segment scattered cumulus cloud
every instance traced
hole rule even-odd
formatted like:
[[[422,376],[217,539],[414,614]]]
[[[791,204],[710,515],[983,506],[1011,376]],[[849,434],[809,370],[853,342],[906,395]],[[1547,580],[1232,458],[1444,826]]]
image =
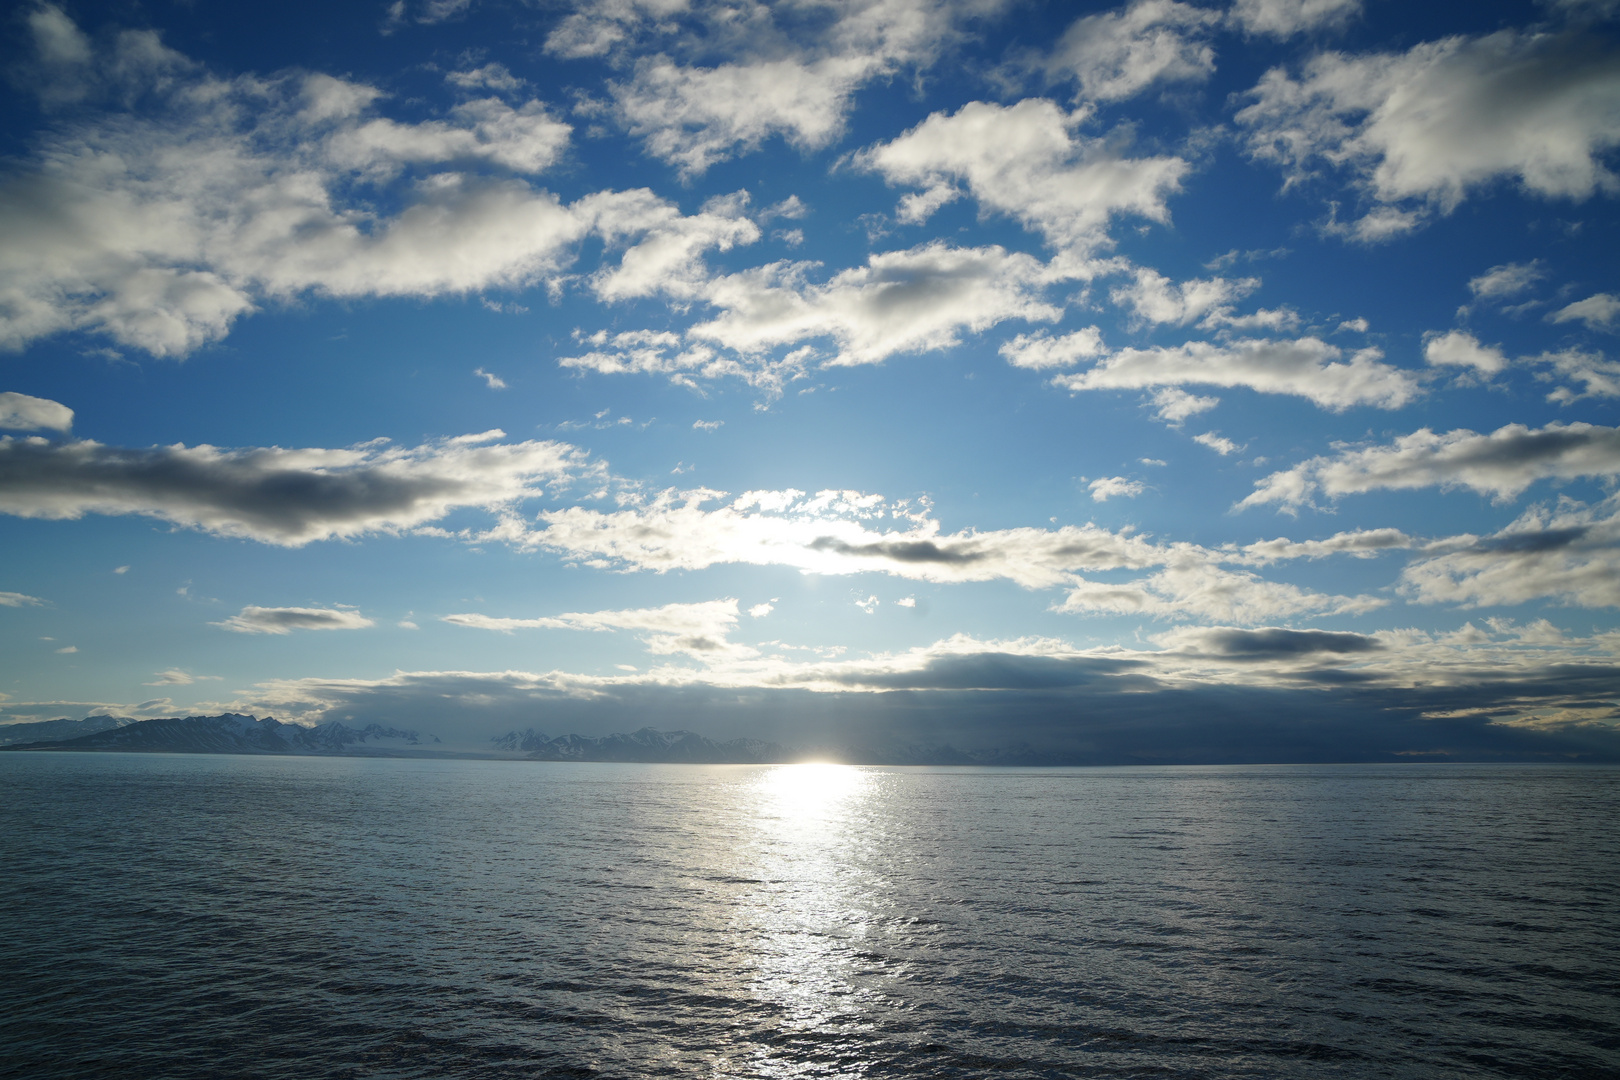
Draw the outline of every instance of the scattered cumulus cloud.
[[[474,371],[475,376],[484,379],[489,389],[496,390],[502,390],[507,389],[507,383],[497,375],[486,371],[481,366]]]
[[[1012,366],[1034,370],[1073,366],[1081,360],[1103,354],[1106,350],[1098,327],[1092,326],[1055,338],[1043,331],[1032,334],[1021,333],[1003,344],[998,351]]]
[[[1184,543],[1158,544],[1125,530],[1115,532],[1092,525],[941,533],[938,524],[918,511],[855,492],[825,491],[812,496],[794,490],[752,492],[712,507],[723,493],[701,490],[687,493],[666,492],[638,507],[611,512],[578,507],[540,513],[544,525],[522,541],[593,568],[644,571],[696,570],[720,564],[781,565],[828,576],[875,572],[908,579],[941,583],[1005,580],[1029,589],[1063,588],[1069,595],[1056,610],[1079,614],[1137,613],[1157,618],[1217,617],[1242,623],[1309,612],[1356,613],[1385,603],[1363,597],[1326,596],[1301,587],[1270,582],[1248,571],[1228,571],[1218,564],[1249,560],[1241,551],[1216,551]],[[1099,583],[1081,575],[1164,567],[1157,573],[1127,584]],[[882,527],[885,519],[902,527]]]
[[[1145,484],[1123,477],[1116,476],[1096,479],[1090,482],[1088,489],[1093,500],[1097,502],[1104,502],[1111,498],[1133,498],[1145,491]]]
[[[1207,327],[1215,327],[1231,320],[1231,303],[1253,292],[1261,283],[1259,278],[1229,279],[1220,277],[1190,280],[1177,284],[1151,268],[1141,267],[1136,269],[1132,283],[1114,288],[1110,295],[1114,303],[1131,310],[1139,321],[1149,324],[1185,325],[1200,320]]]
[[[1044,63],[1049,78],[1078,80],[1081,98],[1099,101],[1114,101],[1132,97],[1159,83],[1202,82],[1215,71],[1215,52],[1206,40],[1207,32],[1221,21],[1220,12],[1170,0],[1135,0],[1123,9],[1081,17],[1069,27]]]
[[[962,248],[938,241],[912,249],[872,254],[865,265],[844,269],[822,284],[809,280],[810,264],[779,262],[712,279],[703,289],[703,299],[720,313],[687,328],[683,335],[667,331],[600,332],[582,339],[590,351],[558,360],[561,366],[607,374],[633,372],[665,375],[677,382],[692,384],[695,378],[736,377],[776,393],[817,359],[823,367],[878,363],[896,354],[935,351],[959,345],[964,333],[978,333],[1006,320],[1056,321],[1063,309],[1043,298],[1046,287],[1072,277],[1068,269],[998,247]]]
[[[195,675],[178,668],[173,668],[155,673],[156,681],[141,684],[147,686],[175,686],[192,685],[200,681],[221,681],[222,676]]]
[[[1155,410],[1155,417],[1173,426],[1180,426],[1187,418],[1212,409],[1218,405],[1220,398],[1213,396],[1197,396],[1174,385],[1156,391],[1151,400]]]
[[[350,630],[368,628],[375,625],[374,621],[352,610],[297,607],[273,607],[247,606],[239,613],[223,621],[210,624],[236,633],[286,635],[295,630]]]
[[[317,540],[410,530],[438,520],[460,506],[497,510],[544,493],[541,484],[602,475],[602,470],[571,445],[546,441],[501,443],[499,430],[406,448],[379,440],[346,449],[218,448],[210,445],[121,448],[86,440],[52,444],[44,439],[0,437],[0,512],[26,518],[68,520],[90,515],[144,515],[184,527],[284,546],[300,546]]]
[[[1569,349],[1558,352],[1549,352],[1530,359],[1530,363],[1545,366],[1536,376],[1546,381],[1563,380],[1581,385],[1579,391],[1568,385],[1557,387],[1547,395],[1547,400],[1566,406],[1586,398],[1603,397],[1620,397],[1620,361],[1606,360],[1602,354],[1578,349]]]
[[[1319,53],[1305,63],[1298,78],[1280,66],[1267,72],[1249,95],[1253,103],[1236,113],[1253,157],[1282,166],[1291,184],[1303,181],[1320,168],[1344,170],[1378,204],[1347,230],[1358,240],[1380,241],[1411,231],[1435,213],[1448,214],[1467,197],[1494,181],[1513,180],[1535,196],[1576,201],[1620,189],[1620,182],[1601,160],[1620,140],[1620,65],[1609,39],[1580,33],[1506,30],[1478,37],[1452,36],[1419,44],[1404,53]]]
[[[128,31],[104,57],[53,7],[39,47],[64,58],[35,89],[103,99],[107,108],[61,123],[33,154],[0,173],[0,348],[18,349],[37,339],[72,330],[92,332],[156,356],[182,357],[227,335],[234,321],[247,313],[312,294],[336,298],[427,297],[561,282],[583,239],[599,235],[620,261],[586,276],[589,287],[608,300],[678,289],[698,270],[702,248],[758,240],[759,231],[733,198],[686,220],[672,204],[646,190],[591,192],[568,205],[530,182],[564,155],[573,130],[538,100],[514,105],[493,96],[462,101],[441,118],[405,123],[378,114],[388,96],[377,88],[315,72],[220,79],[168,48],[153,33]],[[68,26],[82,50],[51,45]]]
[[[1072,392],[1137,389],[1187,385],[1245,387],[1260,393],[1293,395],[1305,398],[1321,407],[1338,412],[1358,404],[1394,410],[1419,396],[1421,386],[1411,373],[1382,362],[1383,351],[1370,347],[1346,356],[1344,350],[1312,336],[1290,340],[1242,339],[1224,343],[1190,341],[1181,345],[1123,349],[1104,358],[1088,371],[1054,377],[1053,384]]]
[[[1546,276],[1546,270],[1538,259],[1527,263],[1511,263],[1495,266],[1483,274],[1469,280],[1468,287],[1473,296],[1480,300],[1498,300],[1514,298],[1526,292]]]
[[[1482,345],[1471,333],[1455,330],[1440,334],[1425,335],[1424,359],[1429,365],[1467,369],[1484,376],[1494,375],[1506,369],[1510,363],[1499,347]]]
[[[1620,429],[1578,422],[1565,424],[1554,422],[1538,429],[1512,423],[1486,435],[1462,428],[1439,435],[1426,427],[1381,446],[1355,447],[1341,444],[1334,455],[1317,457],[1263,478],[1239,507],[1276,504],[1286,508],[1312,504],[1319,495],[1330,499],[1377,490],[1465,487],[1503,502],[1517,496],[1537,480],[1620,476]]]
[[[627,58],[628,77],[608,83],[608,100],[590,104],[587,111],[606,116],[642,142],[647,153],[676,167],[688,180],[731,156],[755,151],[768,138],[779,137],[804,153],[822,149],[842,135],[855,92],[874,80],[926,69],[971,17],[993,12],[1001,4],[950,0],[925,5],[903,0],[860,0],[823,10],[827,18],[806,22],[794,8],[774,9],[766,5],[631,3],[615,1],[583,4],[557,26],[546,40],[546,51],[557,56]],[[710,53],[718,62],[693,62],[681,54]]]
[[[1304,32],[1341,26],[1360,14],[1362,9],[1361,0],[1236,0],[1230,11],[1230,19],[1249,34],[1286,38]]]
[[[1227,456],[1241,451],[1244,447],[1225,437],[1215,432],[1206,432],[1193,437],[1193,441],[1210,449],[1223,456]]]
[[[51,400],[14,392],[2,392],[0,396],[0,429],[29,431],[47,429],[65,432],[71,429],[74,414],[72,409]]]
[[[722,653],[732,657],[755,654],[753,649],[726,641],[727,636],[736,626],[739,616],[738,600],[730,598],[696,603],[675,603],[656,608],[575,613],[527,618],[494,617],[478,614],[455,614],[444,616],[442,621],[458,626],[509,633],[521,629],[551,629],[596,631],[629,630],[641,633],[649,652],[658,655],[682,653],[705,660]],[[754,608],[749,613],[758,617]]]
[[[1439,553],[1415,561],[1402,570],[1398,591],[1417,603],[1442,603],[1464,607],[1511,606],[1544,599],[1575,607],[1620,607],[1620,500],[1612,496],[1593,507],[1564,497],[1554,506],[1540,505],[1530,508],[1502,530],[1485,537],[1460,536],[1432,546]]]
[[[1144,578],[1118,583],[1085,580],[1070,589],[1055,610],[1072,613],[1137,615],[1174,620],[1194,618],[1248,624],[1308,614],[1354,615],[1364,613],[1388,604],[1384,599],[1365,596],[1354,597],[1322,594],[1290,584],[1265,580],[1252,572],[1225,569],[1202,559],[1178,559],[1166,568]]]
[[[1190,164],[1175,156],[1127,157],[1118,139],[1086,136],[1080,129],[1091,117],[1087,109],[1069,113],[1050,100],[1029,98],[1010,106],[974,101],[953,114],[937,113],[889,143],[876,145],[854,156],[854,165],[880,174],[891,184],[923,189],[902,199],[897,216],[903,222],[919,223],[967,190],[985,210],[1007,214],[1041,235],[1054,247],[1084,252],[1108,245],[1107,226],[1118,215],[1130,215],[1161,223],[1170,219],[1165,198],[1178,190]]]
[[[1559,323],[1581,320],[1590,330],[1613,330],[1620,315],[1620,297],[1607,293],[1598,293],[1570,304],[1547,316],[1552,322]]]

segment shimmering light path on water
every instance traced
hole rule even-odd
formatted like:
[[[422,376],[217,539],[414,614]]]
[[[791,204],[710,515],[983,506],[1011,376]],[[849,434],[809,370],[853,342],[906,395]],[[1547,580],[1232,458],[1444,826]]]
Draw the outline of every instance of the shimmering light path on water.
[[[32,1077],[618,1077],[1097,1076],[1280,1077],[1595,1076],[1620,1073],[1620,770],[1571,767],[1384,766],[1046,770],[857,769],[834,766],[720,767],[4,753],[0,758],[0,1073]]]

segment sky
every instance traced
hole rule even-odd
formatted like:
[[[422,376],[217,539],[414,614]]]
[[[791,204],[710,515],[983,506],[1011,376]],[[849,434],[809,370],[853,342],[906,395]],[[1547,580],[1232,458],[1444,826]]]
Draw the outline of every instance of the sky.
[[[806,744],[1025,746],[1056,761],[1620,758],[1620,6],[1610,0],[1409,4],[1377,0],[1142,0],[1124,5],[987,0],[407,0],[298,6],[119,0],[17,7],[0,31],[0,721],[246,712],[295,722],[394,723],[472,746],[510,729],[601,734],[650,726]]]

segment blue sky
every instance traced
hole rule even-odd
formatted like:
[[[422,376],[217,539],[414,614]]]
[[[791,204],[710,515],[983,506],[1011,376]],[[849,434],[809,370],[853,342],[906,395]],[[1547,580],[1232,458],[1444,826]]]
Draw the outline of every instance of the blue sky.
[[[1620,606],[1620,277],[1620,30],[1613,2],[1406,4],[1333,0],[1098,5],[900,0],[764,4],[661,0],[531,4],[440,0],[293,9],[157,2],[28,6],[4,25],[4,175],[0,177],[0,621],[5,719],[213,712],[411,723],[471,744],[510,728],[612,731],[652,724],[807,742],[862,724],[895,739],[1084,743],[1113,716],[1148,753],[1181,739],[1192,756],[1288,757],[1292,722],[1332,713],[1336,754],[1614,752]]]

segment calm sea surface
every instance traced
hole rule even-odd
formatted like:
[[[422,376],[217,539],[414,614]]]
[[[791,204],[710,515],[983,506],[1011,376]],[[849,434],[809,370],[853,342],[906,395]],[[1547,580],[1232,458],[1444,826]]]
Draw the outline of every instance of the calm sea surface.
[[[22,1077],[964,1077],[1620,1076],[1620,770],[1570,767],[1388,766],[1014,770],[614,765],[77,754],[0,754],[0,1074]]]

